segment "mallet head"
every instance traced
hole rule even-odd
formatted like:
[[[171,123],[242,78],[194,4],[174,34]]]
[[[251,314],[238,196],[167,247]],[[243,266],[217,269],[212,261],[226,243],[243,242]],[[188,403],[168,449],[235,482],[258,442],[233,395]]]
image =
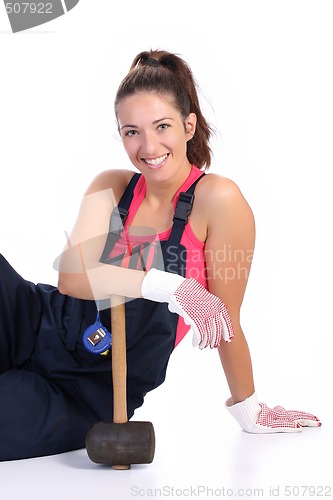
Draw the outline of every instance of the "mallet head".
[[[94,425],[87,434],[86,439],[86,447],[89,458],[96,463],[115,466],[113,468],[129,468],[131,464],[144,464],[151,463],[154,457],[155,447],[155,435],[152,423],[148,422],[140,422],[130,421],[125,423],[101,422]]]

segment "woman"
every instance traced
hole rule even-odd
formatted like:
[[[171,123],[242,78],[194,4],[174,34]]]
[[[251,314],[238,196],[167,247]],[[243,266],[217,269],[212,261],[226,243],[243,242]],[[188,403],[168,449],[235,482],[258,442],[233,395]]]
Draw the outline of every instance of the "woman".
[[[250,354],[240,323],[240,310],[251,265],[255,229],[252,211],[235,183],[216,174],[204,174],[211,162],[209,140],[211,131],[200,109],[195,83],[190,69],[180,57],[164,51],[141,52],[134,60],[129,73],[121,83],[115,99],[115,110],[120,136],[129,159],[141,175],[129,170],[110,170],[97,175],[85,193],[76,223],[68,240],[68,245],[58,261],[59,275],[58,289],[47,285],[34,285],[20,278],[5,260],[1,259],[1,299],[7,311],[1,320],[0,432],[4,434],[0,458],[4,460],[57,453],[84,446],[86,432],[96,420],[112,420],[112,391],[110,380],[111,361],[108,345],[101,350],[90,337],[99,324],[106,333],[110,328],[109,298],[114,294],[126,297],[127,387],[128,418],[143,403],[145,394],[163,382],[170,354],[188,331],[192,329],[194,346],[218,348],[231,395],[225,406],[244,430],[254,433],[300,431],[302,426],[320,426],[317,417],[304,412],[289,412],[280,407],[272,409],[258,402],[254,386]]]

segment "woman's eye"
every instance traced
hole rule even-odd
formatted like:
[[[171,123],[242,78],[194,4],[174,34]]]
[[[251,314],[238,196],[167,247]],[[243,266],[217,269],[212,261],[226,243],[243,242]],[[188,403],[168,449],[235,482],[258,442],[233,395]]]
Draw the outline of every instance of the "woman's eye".
[[[166,123],[162,123],[164,124],[160,124],[158,128],[161,130],[167,130],[165,129],[169,128],[170,125]]]
[[[126,136],[130,136],[128,137],[136,135],[137,132],[134,130],[130,130],[126,131],[124,135]]]

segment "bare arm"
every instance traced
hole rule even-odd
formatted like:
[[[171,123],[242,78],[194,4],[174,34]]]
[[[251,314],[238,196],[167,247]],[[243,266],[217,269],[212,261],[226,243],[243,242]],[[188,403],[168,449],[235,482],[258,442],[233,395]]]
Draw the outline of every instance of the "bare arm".
[[[253,394],[254,386],[252,366],[249,348],[240,324],[240,310],[250,270],[255,240],[255,226],[252,211],[236,185],[231,181],[215,175],[210,184],[207,211],[207,222],[208,232],[205,250],[209,291],[219,297],[227,306],[233,323],[234,335],[233,341],[227,344],[223,342],[218,349],[220,357],[234,403],[241,401]]]
[[[132,297],[139,297],[141,293],[141,284],[145,273],[105,264],[99,262],[107,238],[110,216],[114,207],[118,201],[133,173],[129,171],[119,171],[104,172],[95,178],[84,195],[76,222],[68,238],[68,244],[61,255],[54,264],[59,271],[58,287],[61,293],[84,299],[91,299],[100,300],[109,298],[111,294],[115,294]]]

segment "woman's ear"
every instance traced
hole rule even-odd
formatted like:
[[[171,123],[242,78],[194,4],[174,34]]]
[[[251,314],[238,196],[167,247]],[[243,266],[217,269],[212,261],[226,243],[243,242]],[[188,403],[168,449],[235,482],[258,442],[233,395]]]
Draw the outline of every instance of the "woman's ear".
[[[187,137],[187,141],[188,141],[193,138],[196,128],[197,118],[195,113],[190,113],[186,119],[185,122],[185,132]]]

